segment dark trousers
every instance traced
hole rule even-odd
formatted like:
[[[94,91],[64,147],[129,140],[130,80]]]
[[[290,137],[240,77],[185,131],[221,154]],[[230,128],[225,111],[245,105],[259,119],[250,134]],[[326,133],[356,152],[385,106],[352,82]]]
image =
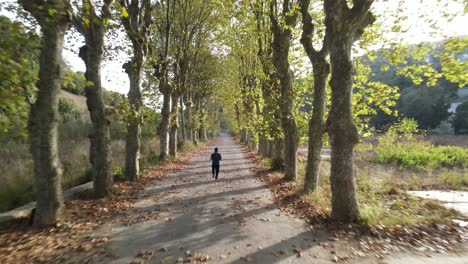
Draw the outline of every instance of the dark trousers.
[[[214,176],[217,180],[218,176],[220,167],[220,165],[212,165],[212,170],[213,178]]]

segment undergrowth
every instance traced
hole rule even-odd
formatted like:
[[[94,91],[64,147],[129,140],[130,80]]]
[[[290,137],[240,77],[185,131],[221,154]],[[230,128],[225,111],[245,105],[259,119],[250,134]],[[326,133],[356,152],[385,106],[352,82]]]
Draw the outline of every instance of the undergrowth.
[[[457,211],[445,207],[438,202],[410,196],[406,191],[409,186],[404,181],[396,180],[391,177],[375,177],[375,175],[369,175],[364,169],[357,169],[356,182],[358,199],[360,210],[362,224],[391,226],[398,225],[408,225],[434,223],[447,223],[453,219],[463,219],[464,217]],[[319,210],[324,215],[330,216],[331,210],[331,195],[329,175],[330,163],[326,161],[322,161],[320,170],[319,187],[315,192],[308,193],[308,201],[311,205]],[[305,174],[305,162],[302,161],[298,163],[298,168],[297,193],[301,191],[303,179]]]
[[[33,184],[33,164],[28,145],[29,144],[11,141],[0,148],[0,171],[4,172],[0,177],[2,184],[0,187],[0,212],[4,212],[28,203],[35,200]],[[77,140],[76,139],[62,139],[59,143],[59,154],[63,175],[62,188],[67,189],[88,182],[92,180],[91,166],[89,160],[89,143],[87,139]],[[113,140],[111,143],[111,149],[112,173],[117,181],[124,180],[123,168],[125,157],[125,143],[121,140]],[[158,139],[144,139],[142,144],[141,155],[142,165],[150,164],[154,164],[158,162]]]
[[[413,166],[423,168],[468,168],[468,149],[455,146],[436,146],[428,142],[423,140],[424,132],[418,130],[416,121],[409,119],[405,119],[391,126],[385,134],[379,137],[378,144],[374,149],[377,154],[376,161],[380,163],[395,163],[402,166],[407,167]]]

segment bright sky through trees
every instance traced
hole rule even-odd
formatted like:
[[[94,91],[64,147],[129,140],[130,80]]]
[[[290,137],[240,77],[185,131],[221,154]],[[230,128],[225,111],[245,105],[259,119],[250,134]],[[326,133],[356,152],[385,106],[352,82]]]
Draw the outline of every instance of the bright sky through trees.
[[[397,13],[402,17],[409,18],[402,28],[405,32],[400,32],[393,35],[386,35],[390,38],[398,39],[411,44],[426,41],[435,41],[458,35],[468,35],[468,13],[465,13],[463,3],[449,0],[378,0],[373,7],[373,11],[384,27],[388,24],[391,25],[394,21],[392,14]],[[108,60],[103,63],[102,73],[103,79],[103,87],[109,90],[127,94],[129,88],[128,79],[122,68],[122,64],[127,61],[128,55],[122,52],[110,61]],[[75,32],[72,37],[70,32],[67,36],[69,40],[66,46],[63,54],[66,61],[73,70],[84,72],[85,66],[83,62],[78,56],[78,51],[80,47],[84,45],[83,39]],[[449,22],[440,11],[444,9],[447,14],[456,14]],[[0,10],[0,14],[6,15],[14,20],[16,18],[12,15],[4,10]],[[396,11],[399,1],[403,3],[401,10]],[[12,2],[8,0],[0,0],[1,3]],[[125,38],[124,34],[120,34],[122,38]]]

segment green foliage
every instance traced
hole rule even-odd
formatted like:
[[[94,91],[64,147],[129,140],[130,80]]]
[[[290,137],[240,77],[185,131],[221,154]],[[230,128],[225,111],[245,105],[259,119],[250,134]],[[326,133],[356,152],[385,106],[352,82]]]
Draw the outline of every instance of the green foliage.
[[[159,126],[161,119],[161,113],[155,111],[155,110],[148,107],[143,107],[143,118],[144,120],[141,133],[142,137],[151,138],[152,138],[156,137],[157,127]]]
[[[81,113],[76,105],[72,99],[62,98],[59,101],[58,111],[59,111],[63,123],[67,123],[73,120],[81,119]]]
[[[401,95],[393,107],[394,113],[401,117],[410,117],[417,120],[421,128],[428,129],[434,129],[449,117],[449,106],[456,96],[458,86],[464,82],[460,79],[451,78],[447,72],[450,67],[448,58],[444,61],[443,58],[447,57],[453,58],[449,60],[462,62],[462,55],[466,54],[467,50],[457,50],[450,47],[451,41],[440,43],[421,43],[416,45],[400,48],[394,45],[391,49],[385,50],[381,50],[372,55],[375,59],[371,60],[371,56],[364,60],[364,64],[370,66],[372,70],[371,80],[386,84],[387,85],[397,87]],[[396,121],[398,117],[389,115],[382,109],[377,109],[369,119],[371,124],[378,129],[381,129],[390,123]],[[463,41],[463,38],[456,38],[456,42]],[[385,71],[381,70],[385,67]]]
[[[114,180],[119,181],[125,181],[126,179],[125,175],[121,166],[116,166],[112,168],[112,174],[114,178]]]
[[[29,112],[30,104],[34,102],[36,91],[35,83],[37,79],[36,75],[38,70],[38,60],[40,44],[40,39],[34,31],[28,31],[25,26],[18,22],[13,22],[5,16],[0,16],[0,52],[0,136],[7,135],[14,137],[25,137],[27,133],[26,125]]]
[[[466,59],[462,59],[462,55],[468,53],[468,36],[463,36],[459,37],[454,37],[447,40],[443,43],[443,48],[442,52],[434,56],[440,60],[441,68],[441,72],[449,82],[456,83],[461,87],[464,87],[468,85],[468,62]]]
[[[64,76],[64,78],[62,82],[62,89],[74,94],[79,95],[85,95],[85,88],[87,83],[84,74],[81,72],[75,72],[71,70],[66,70]]]
[[[360,202],[361,223],[368,225],[383,225],[387,226],[398,225],[412,225],[420,223],[446,223],[452,219],[457,219],[461,216],[459,212],[445,207],[439,203],[434,201],[413,197],[406,193],[407,186],[403,185],[398,179],[403,177],[409,172],[400,170],[396,171],[394,175],[388,173],[388,168],[384,167],[380,169],[376,168],[375,164],[368,167],[360,162],[356,168],[356,182],[357,190]],[[331,194],[329,177],[330,169],[330,163],[326,161],[321,163],[320,172],[319,185],[317,191],[309,193],[309,202],[319,211],[321,215],[330,215],[331,199]],[[467,175],[461,176],[455,173],[450,174],[442,177],[439,181],[443,183],[450,182],[459,186],[468,180]],[[303,179],[305,171],[304,167],[306,163],[298,162],[298,177]]]
[[[377,156],[377,162],[384,163],[389,163],[393,162],[403,166],[412,166],[428,168],[451,167],[457,167],[464,168],[468,167],[468,149],[452,146],[435,146],[427,142],[423,141],[419,133],[416,120],[404,119],[402,121],[391,126],[387,133],[379,138],[379,144],[375,149]]]
[[[451,101],[454,96],[454,91],[450,89],[452,87],[446,86],[438,85],[434,87],[427,87],[423,86],[417,87],[410,87],[402,93],[402,100],[400,100],[399,109],[401,115],[412,118],[417,120],[421,128],[426,129],[433,129],[439,125],[442,121],[447,120],[450,115],[448,111]]]
[[[468,134],[468,101],[465,101],[457,107],[453,121],[453,126],[455,134]]]

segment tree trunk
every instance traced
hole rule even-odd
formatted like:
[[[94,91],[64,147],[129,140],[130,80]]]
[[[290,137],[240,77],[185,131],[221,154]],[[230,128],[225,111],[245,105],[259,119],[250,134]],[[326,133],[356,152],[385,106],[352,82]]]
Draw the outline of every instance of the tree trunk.
[[[331,141],[331,175],[332,207],[332,218],[339,221],[348,222],[354,222],[358,220],[359,216],[358,202],[356,196],[356,188],[354,174],[353,151],[354,146],[358,143],[358,133],[357,128],[353,120],[351,107],[352,87],[352,64],[350,52],[352,42],[337,35],[330,46],[332,76],[330,84],[332,89],[332,103],[329,118],[329,133]]]
[[[39,227],[43,227],[52,225],[63,218],[64,206],[63,206],[62,177],[62,173],[58,156],[57,129],[59,116],[58,109],[58,97],[63,77],[62,52],[65,32],[69,25],[69,21],[65,15],[57,15],[57,20],[46,18],[44,20],[44,14],[39,11],[36,13],[35,7],[22,3],[25,10],[30,11],[40,22],[43,39],[39,63],[39,79],[37,83],[38,91],[36,103],[32,104],[29,118],[30,148],[34,164],[34,182],[36,201],[36,213],[34,219],[34,226]],[[65,10],[58,10],[58,14],[67,12]]]
[[[317,190],[318,185],[320,168],[321,158],[321,151],[323,144],[323,136],[325,127],[324,122],[324,118],[326,102],[326,82],[329,70],[329,66],[324,59],[322,64],[314,65],[314,93],[313,112],[309,123],[308,138],[309,136],[308,145],[308,155],[306,167],[306,172],[304,184],[304,190],[306,193]]]
[[[124,171],[127,179],[136,180],[140,177],[140,147],[141,125],[143,121],[142,114],[142,109],[143,103],[141,89],[141,79],[142,71],[148,51],[149,36],[151,35],[151,25],[153,21],[151,17],[152,6],[149,0],[140,1],[119,1],[123,8],[127,10],[127,16],[121,16],[121,20],[127,34],[127,37],[131,40],[133,53],[132,59],[124,64],[123,67],[128,75],[130,82],[130,88],[128,94],[130,108],[130,112],[128,116],[127,127],[126,148],[125,169]],[[89,22],[94,23],[94,21]]]
[[[160,160],[163,161],[167,160],[169,153],[169,132],[170,116],[170,112],[171,98],[169,93],[168,92],[163,94],[163,104],[161,112],[161,116],[162,115],[160,124],[159,128],[160,146]],[[164,84],[159,84],[162,85],[166,85]]]
[[[193,140],[195,142],[199,142],[200,138],[199,140],[199,135],[198,130],[192,130]]]
[[[285,25],[281,27],[273,13],[270,16],[272,24],[273,38],[272,49],[273,47],[273,63],[275,66],[278,78],[280,80],[281,96],[281,120],[284,136],[284,165],[285,178],[289,180],[296,180],[296,159],[298,140],[298,135],[297,126],[293,111],[294,107],[293,75],[290,67],[288,58],[290,45],[290,40],[292,36],[292,28],[296,24],[297,16],[294,11],[289,14],[291,8],[288,0],[283,0],[283,9],[282,11],[285,16]],[[276,6],[276,0],[271,3]],[[272,12],[276,8],[272,6]]]
[[[139,165],[141,141],[140,143],[142,105],[143,104],[141,91],[141,73],[145,58],[142,50],[138,48],[138,44],[134,44],[134,56],[132,60],[124,64],[124,68],[130,79],[130,89],[128,93],[131,114],[130,117],[130,121],[127,126],[126,148],[125,171],[126,178],[132,180],[137,180],[140,175],[140,170]]]
[[[309,13],[310,0],[300,0],[300,8],[302,16],[302,24],[303,28],[301,42],[308,57],[313,67],[314,84],[313,88],[314,90],[313,111],[311,119],[309,121],[308,140],[308,157],[306,167],[306,172],[304,184],[304,193],[316,190],[318,186],[321,157],[321,150],[323,143],[323,134],[325,131],[324,119],[326,103],[326,81],[330,72],[329,65],[326,60],[328,53],[328,35],[325,35],[322,42],[322,47],[319,52],[313,47],[312,40],[314,36],[314,31],[315,27],[313,23],[312,18]]]
[[[179,98],[180,96],[173,94],[172,96],[171,117],[171,121],[169,137],[169,155],[173,157],[176,157],[177,153],[177,140],[178,120],[178,104]]]
[[[183,101],[183,97],[181,97],[180,100],[180,106],[179,104],[180,110],[180,125],[181,129],[180,136],[180,146],[183,147],[184,147],[186,138],[186,125],[185,112],[183,107],[184,105]]]
[[[80,56],[86,64],[85,78],[93,84],[88,86],[85,89],[87,100],[87,105],[93,125],[90,135],[90,159],[92,166],[92,173],[94,181],[94,190],[96,197],[101,198],[111,196],[112,192],[113,178],[111,172],[110,149],[110,122],[106,114],[105,106],[102,91],[100,70],[103,50],[104,30],[95,30],[89,32],[89,36],[85,39],[87,44],[80,49]]]
[[[331,108],[327,124],[332,147],[331,158],[331,165],[332,219],[344,222],[356,222],[359,218],[359,211],[356,192],[353,157],[353,148],[358,142],[358,132],[352,116],[352,102],[353,68],[351,54],[352,43],[361,36],[365,27],[373,22],[374,18],[369,10],[373,0],[354,0],[354,6],[350,10],[345,1],[325,0],[324,8],[326,16],[325,22],[326,26],[326,33],[329,38],[328,46],[330,51],[331,77]]]
[[[268,142],[266,138],[261,134],[259,135],[259,139],[258,150],[260,155],[264,157],[267,157],[268,153]]]
[[[265,157],[271,158],[273,155],[273,141],[269,140],[264,141],[266,142],[266,150],[265,150],[266,152]]]
[[[328,44],[330,55],[331,72],[332,72],[330,84],[331,88],[331,108],[327,124],[328,131],[331,141],[331,166],[332,218],[342,222],[354,222],[358,220],[360,215],[357,201],[353,157],[353,150],[359,139],[357,128],[352,117],[352,101],[353,69],[351,53],[352,43],[362,35],[364,28],[375,20],[372,14],[369,10],[374,0],[355,0],[351,10],[345,1],[324,0],[326,34],[329,38]]]
[[[186,100],[185,104],[186,114],[186,139],[191,142],[195,141],[194,140],[193,135],[191,111],[191,104],[190,100]]]
[[[272,144],[271,149],[272,147],[272,160],[274,165],[274,169],[283,169],[284,167],[284,153],[285,155],[284,148],[284,142],[282,138],[276,138]]]

